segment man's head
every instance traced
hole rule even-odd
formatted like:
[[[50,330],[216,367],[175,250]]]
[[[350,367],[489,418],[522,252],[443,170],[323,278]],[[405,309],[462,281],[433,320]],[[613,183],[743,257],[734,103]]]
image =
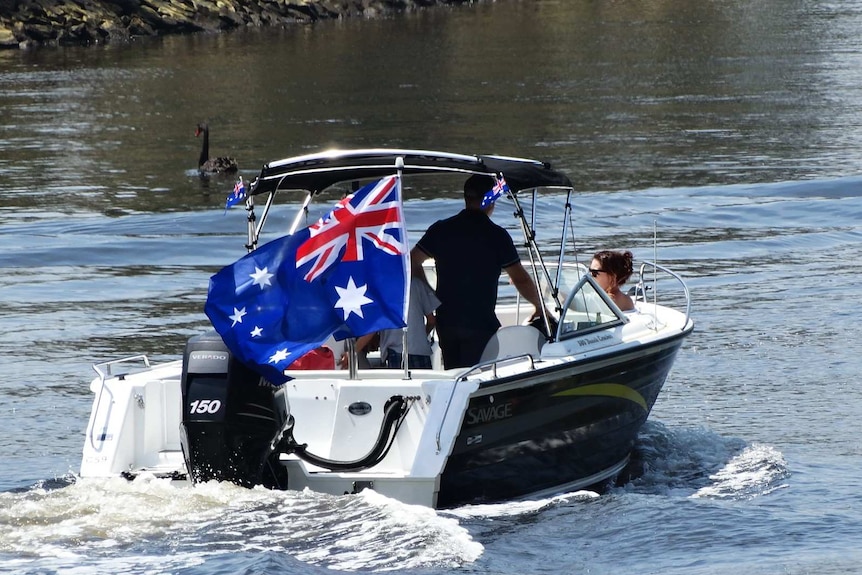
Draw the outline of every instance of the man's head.
[[[495,183],[494,177],[475,174],[469,177],[464,184],[464,192],[465,204],[468,209],[481,209],[481,203],[486,193],[492,189]],[[493,203],[485,209],[486,213],[490,213],[494,205]]]

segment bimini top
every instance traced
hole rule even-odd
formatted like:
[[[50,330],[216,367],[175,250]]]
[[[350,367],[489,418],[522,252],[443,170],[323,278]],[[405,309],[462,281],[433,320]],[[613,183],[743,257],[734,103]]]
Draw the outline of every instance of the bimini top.
[[[549,164],[534,160],[488,155],[464,155],[433,151],[388,149],[362,149],[358,150],[335,150],[274,161],[263,166],[260,173],[250,187],[250,196],[282,190],[306,190],[315,194],[337,183],[384,177],[393,174],[399,167],[404,174],[459,173],[492,175],[502,173],[512,192],[541,187],[571,188],[571,182],[566,175],[551,168]]]

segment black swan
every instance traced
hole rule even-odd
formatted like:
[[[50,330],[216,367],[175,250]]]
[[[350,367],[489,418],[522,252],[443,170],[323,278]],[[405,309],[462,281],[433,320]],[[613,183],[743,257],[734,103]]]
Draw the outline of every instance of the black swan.
[[[202,173],[232,173],[238,170],[237,161],[231,157],[223,157],[209,158],[209,129],[207,123],[199,123],[195,131],[195,136],[197,137],[203,134],[203,142],[199,162],[199,171]]]

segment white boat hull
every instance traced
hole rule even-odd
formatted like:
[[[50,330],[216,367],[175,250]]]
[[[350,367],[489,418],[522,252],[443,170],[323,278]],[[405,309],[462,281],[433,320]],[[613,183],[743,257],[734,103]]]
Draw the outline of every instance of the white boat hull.
[[[407,380],[401,370],[360,370],[357,379],[349,379],[345,370],[293,371],[295,378],[279,388],[274,396],[278,411],[292,415],[294,438],[316,456],[337,462],[361,459],[373,447],[382,427],[383,405],[393,397],[405,397],[409,407],[384,458],[371,468],[351,471],[331,470],[306,462],[296,453],[279,453],[276,458],[290,489],[306,489],[338,495],[369,488],[403,502],[434,507],[449,507],[471,501],[493,501],[588,487],[615,477],[626,463],[637,432],[647,417],[685,335],[692,329],[681,313],[661,307],[661,329],[655,329],[653,314],[633,314],[627,324],[608,331],[610,337],[577,339],[545,345],[539,357],[510,357],[468,373],[463,370],[415,370]],[[122,375],[96,378],[90,386],[95,396],[81,466],[81,477],[135,476],[145,473],[177,478],[189,476],[181,445],[183,412],[181,360]],[[134,363],[127,359],[102,365],[115,372]],[[350,405],[368,405],[368,412],[351,413]],[[587,455],[603,444],[603,457]],[[636,380],[625,380],[632,373],[640,373]]]

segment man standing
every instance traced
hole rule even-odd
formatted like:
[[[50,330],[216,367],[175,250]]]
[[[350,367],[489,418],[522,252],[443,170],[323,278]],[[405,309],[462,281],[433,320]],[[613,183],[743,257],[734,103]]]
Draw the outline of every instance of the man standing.
[[[482,208],[482,200],[496,182],[491,176],[473,175],[464,184],[465,209],[456,215],[433,223],[411,251],[412,275],[419,281],[427,281],[421,264],[429,258],[435,258],[437,274],[437,295],[441,303],[437,311],[437,331],[445,369],[473,366],[478,362],[487,343],[500,326],[495,310],[499,277],[502,270],[506,271],[513,285],[524,298],[536,307],[533,318],[541,317],[542,304],[535,284],[523,265],[509,233],[489,219],[495,204]]]

